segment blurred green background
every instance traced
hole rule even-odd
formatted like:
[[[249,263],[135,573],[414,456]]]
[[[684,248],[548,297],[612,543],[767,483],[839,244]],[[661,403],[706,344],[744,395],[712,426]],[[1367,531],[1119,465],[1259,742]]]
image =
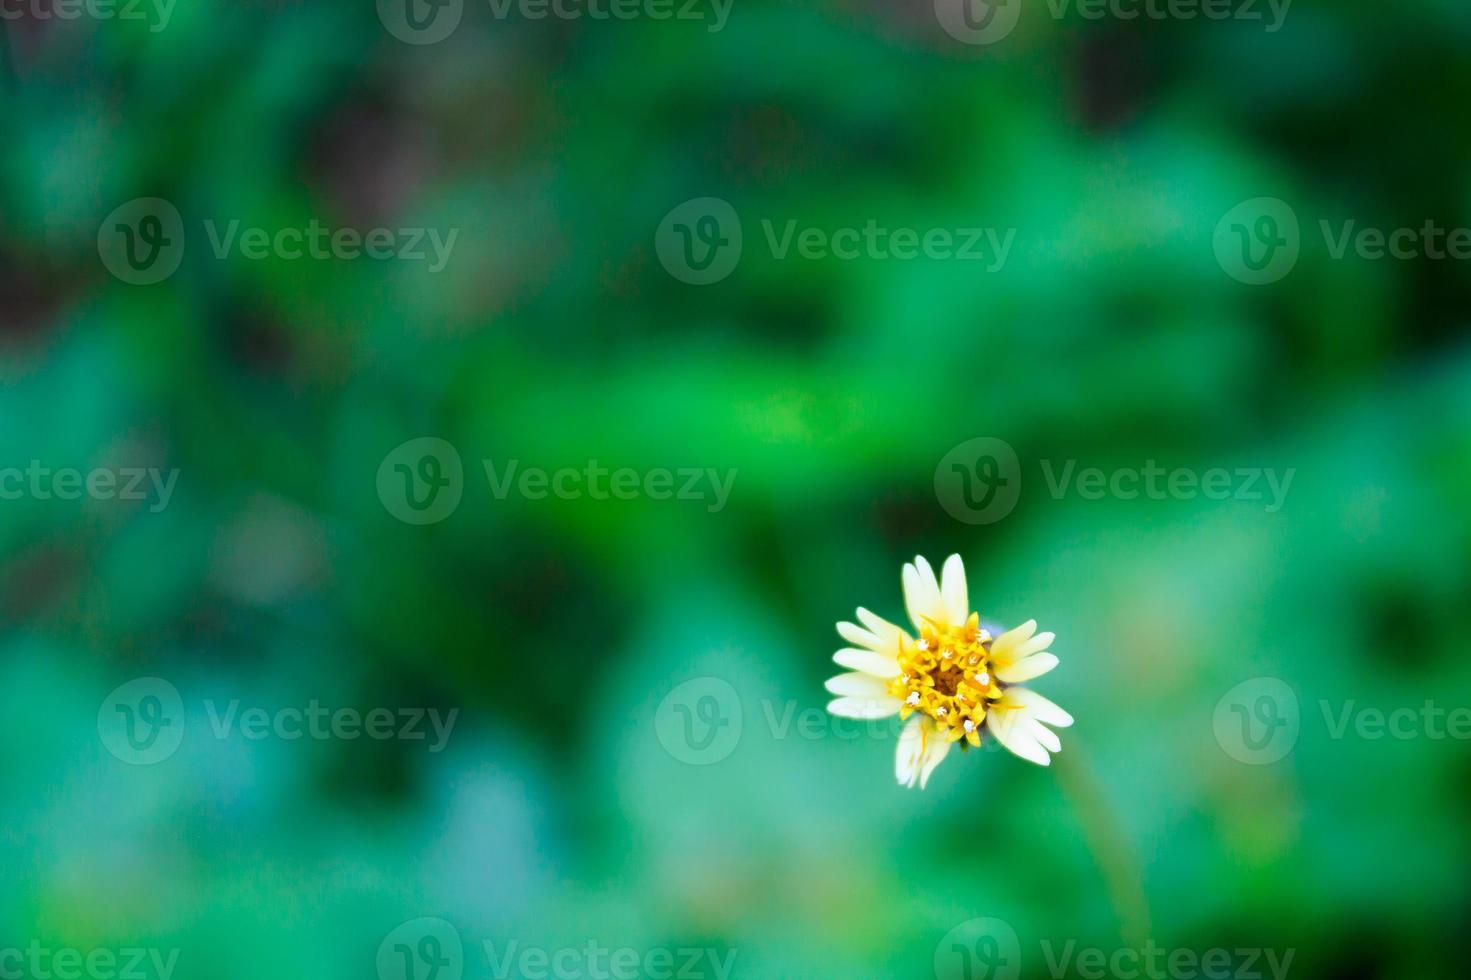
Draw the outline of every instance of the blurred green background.
[[[658,951],[708,950],[689,975],[775,978],[1090,976],[1064,949],[1271,950],[1301,978],[1461,976],[1468,966],[1468,742],[1417,723],[1404,739],[1336,725],[1362,711],[1471,706],[1471,369],[1466,261],[1334,255],[1319,222],[1385,229],[1471,225],[1471,10],[1455,0],[1295,2],[1276,32],[1250,20],[1057,16],[1028,0],[1015,31],[995,44],[961,44],[926,1],[814,4],[735,0],[727,20],[536,18],[469,0],[451,36],[423,45],[396,38],[393,3],[184,3],[167,20],[61,18],[45,3],[0,23],[0,469],[178,470],[168,503],[42,493],[16,476],[0,504],[0,949],[176,950],[175,978],[600,976],[591,955],[497,966],[506,950],[632,949],[639,977],[664,975]],[[894,726],[865,731],[823,720],[837,621],[861,605],[900,621],[902,561],[964,555],[974,607],[1002,625],[1038,618],[1063,665],[1034,686],[1077,716],[1051,770],[987,749],[948,758],[923,793],[893,784]],[[1016,233],[1003,268],[945,258],[777,256],[762,226],[994,228]],[[214,254],[206,227],[306,228],[458,230],[449,262]],[[215,711],[309,707],[458,710],[448,740],[217,736]],[[1279,510],[1247,497],[1049,493],[1043,467],[1137,469],[1152,460],[1171,470],[1253,467],[1296,474]],[[734,470],[728,501],[495,493],[482,461],[497,467]],[[1217,225],[1233,207],[1264,196],[1286,202],[1301,224],[1300,258],[1278,282],[1247,286],[1217,260]],[[667,272],[656,247],[661,220],[685,200],[728,201],[744,229],[740,261],[721,281],[698,286]],[[1005,440],[1019,455],[1017,506],[989,524],[956,519],[937,490],[937,467],[952,449],[979,436]],[[147,286],[110,274],[103,245],[115,210],[140,197],[169,202],[187,239],[177,272]],[[401,445],[422,436],[445,440],[463,461],[459,506],[432,524],[401,521],[392,502]],[[1230,691],[1261,677],[1284,681],[1300,716],[1282,757],[1258,766],[1230,739]],[[157,677],[177,747],[145,765],[118,746],[119,686]],[[723,711],[719,757],[681,751],[681,723],[704,721],[704,683]],[[46,975],[0,954],[6,977]]]

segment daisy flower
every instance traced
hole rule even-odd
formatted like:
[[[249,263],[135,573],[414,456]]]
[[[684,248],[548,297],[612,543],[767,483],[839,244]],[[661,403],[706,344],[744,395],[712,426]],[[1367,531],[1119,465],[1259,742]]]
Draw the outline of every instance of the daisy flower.
[[[856,611],[860,625],[840,621],[836,631],[853,646],[837,651],[833,661],[850,671],[831,678],[825,687],[837,697],[826,706],[832,714],[853,719],[880,719],[898,714],[907,721],[898,741],[895,770],[899,784],[924,788],[931,774],[957,741],[965,748],[979,745],[986,732],[1019,757],[1046,767],[1062,744],[1052,729],[1071,726],[1074,718],[1051,701],[1020,685],[1050,671],[1059,661],[1048,649],[1055,634],[1038,632],[1034,619],[993,638],[969,606],[964,566],[959,554],[947,558],[939,581],[923,556],[903,567],[902,582],[905,602],[916,636],[861,607]]]

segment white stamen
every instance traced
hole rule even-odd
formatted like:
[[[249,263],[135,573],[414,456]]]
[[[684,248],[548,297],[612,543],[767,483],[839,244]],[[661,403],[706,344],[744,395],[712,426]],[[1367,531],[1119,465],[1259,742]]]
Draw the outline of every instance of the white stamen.
[[[929,641],[922,639],[917,644],[917,648],[921,651],[928,651],[930,648]]]
[[[944,707],[938,708],[936,713],[938,717],[943,717],[948,713],[948,709]]]
[[[983,672],[978,674],[976,678],[979,683],[983,685],[989,685],[990,681],[988,673]]]
[[[973,732],[975,729],[975,725],[974,721],[970,719],[966,719],[963,726],[966,732]]]
[[[918,704],[920,697],[919,692],[911,692],[906,700],[906,704]]]

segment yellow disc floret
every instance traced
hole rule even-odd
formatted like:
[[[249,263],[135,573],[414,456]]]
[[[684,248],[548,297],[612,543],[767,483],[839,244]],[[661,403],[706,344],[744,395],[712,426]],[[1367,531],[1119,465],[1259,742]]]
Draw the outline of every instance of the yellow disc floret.
[[[906,719],[917,710],[935,721],[940,733],[953,742],[963,738],[969,746],[978,746],[989,704],[1003,697],[1002,689],[992,675],[990,660],[991,634],[979,626],[978,615],[973,613],[964,625],[956,626],[926,622],[917,641],[902,643],[899,657],[900,675],[890,682],[890,693],[902,702],[901,717]]]

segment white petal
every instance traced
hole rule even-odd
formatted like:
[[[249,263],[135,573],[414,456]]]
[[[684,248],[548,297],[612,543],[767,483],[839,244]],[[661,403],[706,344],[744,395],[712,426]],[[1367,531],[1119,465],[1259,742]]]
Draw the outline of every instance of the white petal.
[[[854,648],[844,648],[834,654],[833,660],[841,666],[885,679],[897,677],[901,671],[898,661],[894,658],[869,650],[862,650]]]
[[[908,788],[912,788],[918,780],[920,765],[923,756],[924,742],[921,717],[917,715],[912,717],[901,732],[896,749],[895,772],[898,783]]]
[[[1055,637],[1053,632],[1044,632],[1038,634],[1018,646],[1012,655],[1017,660],[1021,660],[1035,653],[1047,651]]]
[[[921,586],[918,573],[912,564],[907,563],[902,567],[901,578],[902,589],[907,612],[911,622],[917,630],[922,630],[924,621],[921,615],[923,597],[921,593]]]
[[[963,561],[958,554],[952,554],[945,562],[942,570],[941,589],[942,599],[949,622],[953,625],[964,623],[969,615],[968,589]]]
[[[879,639],[868,631],[848,622],[838,622],[837,631],[842,638],[853,645],[867,649],[878,650],[882,648]]]
[[[1031,721],[1029,729],[1030,734],[1046,749],[1053,754],[1061,751],[1061,742],[1059,737],[1050,729],[1038,722]]]
[[[1012,688],[1007,690],[1004,703],[1019,705],[1032,717],[1041,722],[1054,727],[1070,727],[1074,722],[1073,717],[1062,708],[1036,692],[1023,688]]]
[[[931,774],[950,751],[952,744],[949,739],[935,731],[927,731],[926,742],[919,783],[921,789],[925,788]]]
[[[939,596],[939,581],[928,561],[922,556],[916,556],[914,563],[922,582],[935,596]]]
[[[887,632],[898,628],[865,608],[859,607],[856,612],[859,621],[863,627],[876,636],[881,636]]]
[[[1059,661],[1057,657],[1050,653],[1038,653],[1009,665],[995,667],[995,674],[998,679],[1009,684],[1016,684],[1028,681],[1044,674],[1056,667]]]
[[[825,687],[831,693],[840,697],[878,700],[888,696],[887,686],[884,681],[866,673],[854,672],[834,676],[826,682]]]
[[[840,697],[828,703],[827,710],[832,714],[844,717],[862,720],[886,718],[899,713],[902,705],[898,699],[892,698],[877,699],[846,697]]]
[[[867,648],[892,657],[899,655],[902,638],[907,635],[900,627],[885,620],[866,609],[860,607],[857,611],[857,616],[874,640],[875,644]]]
[[[944,625],[946,621],[945,610],[933,571],[924,557],[917,557],[915,564],[905,564],[901,578],[907,611],[916,629],[920,630],[933,623]]]
[[[995,639],[991,647],[991,655],[994,662],[1009,663],[1016,659],[1016,649],[1034,634],[1037,625],[1035,620],[1030,620],[1017,627],[1004,633]]]
[[[987,714],[985,724],[1003,746],[1019,757],[1043,766],[1050,765],[1050,757],[1046,749],[1038,742],[1025,723],[1025,718],[1021,709],[1008,708],[998,704]]]

